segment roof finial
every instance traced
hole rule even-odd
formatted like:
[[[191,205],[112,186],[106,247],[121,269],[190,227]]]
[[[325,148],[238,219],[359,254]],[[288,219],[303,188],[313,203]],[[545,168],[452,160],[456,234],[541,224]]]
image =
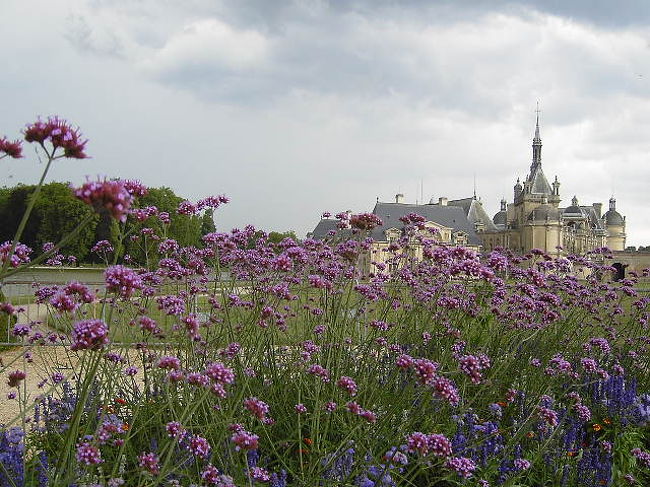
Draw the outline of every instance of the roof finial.
[[[540,111],[539,106],[539,101],[537,101],[536,105],[536,109],[535,111],[537,115],[536,116],[536,122],[535,139],[538,140],[540,139],[539,126],[539,115]]]
[[[474,171],[473,178],[473,198],[475,201],[477,197],[476,194],[476,174]]]

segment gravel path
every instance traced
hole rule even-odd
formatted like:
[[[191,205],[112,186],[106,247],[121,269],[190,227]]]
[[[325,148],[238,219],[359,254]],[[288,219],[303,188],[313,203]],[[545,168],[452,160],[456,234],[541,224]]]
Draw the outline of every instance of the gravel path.
[[[30,345],[26,344],[13,347],[0,353],[0,425],[11,422],[15,425],[20,424],[20,419],[15,420],[20,414],[20,403],[18,399],[8,399],[8,394],[19,392],[21,397],[27,397],[26,404],[31,405],[37,397],[48,392],[52,387],[52,381],[43,382],[55,373],[62,373],[66,378],[71,376],[78,365],[83,352],[72,352],[68,346],[58,345]],[[24,306],[25,310],[18,315],[18,323],[28,323],[34,321],[42,321],[33,327],[45,335],[55,330],[49,328],[46,324],[48,311],[45,305],[32,304]],[[10,388],[7,382],[8,374],[17,370],[25,371],[27,375],[25,380],[20,384],[20,391],[15,388]],[[140,368],[141,361],[139,352],[135,350],[124,350],[116,349],[115,351],[122,353],[128,363],[123,366],[134,365]],[[140,380],[140,373],[135,378]]]

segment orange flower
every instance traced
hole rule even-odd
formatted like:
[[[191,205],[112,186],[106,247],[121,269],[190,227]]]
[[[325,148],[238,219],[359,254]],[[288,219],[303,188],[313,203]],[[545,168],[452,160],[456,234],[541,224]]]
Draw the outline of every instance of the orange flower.
[[[567,456],[572,457],[576,455],[576,451],[572,450],[568,451],[567,452]]]
[[[313,444],[313,440],[309,438],[304,438],[303,440],[305,443],[306,444],[310,446]]]
[[[535,435],[536,434],[532,431],[531,431],[527,433],[526,432],[526,436],[529,438],[533,438]]]
[[[509,404],[503,401],[498,401],[496,404],[502,407],[505,407]]]
[[[123,405],[127,403],[127,401],[125,399],[121,398],[117,397],[119,398],[115,398],[115,402],[118,404]]]
[[[605,418],[603,421],[604,423],[608,425],[612,423],[612,420],[609,418]]]
[[[594,424],[593,425],[593,430],[596,431],[600,431],[602,429],[602,425],[598,424],[600,423],[596,423]]]
[[[130,429],[130,425],[127,423],[123,423],[122,427],[120,428],[124,431],[128,431]]]

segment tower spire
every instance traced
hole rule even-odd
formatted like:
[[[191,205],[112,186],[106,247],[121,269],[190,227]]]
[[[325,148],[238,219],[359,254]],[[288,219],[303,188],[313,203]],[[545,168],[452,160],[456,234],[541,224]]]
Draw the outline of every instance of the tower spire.
[[[475,201],[477,197],[476,194],[476,174],[474,171],[473,180],[473,198]]]
[[[540,111],[539,106],[539,102],[537,102],[536,113],[536,124],[535,133],[533,141],[533,158],[531,168],[531,174],[537,167],[541,166],[541,155],[542,143],[540,135],[539,122],[539,115]]]
[[[538,141],[541,145],[541,141],[539,129],[539,115],[540,111],[539,107],[539,103],[537,100],[536,108],[535,113],[536,111],[536,127],[535,132],[534,141]]]

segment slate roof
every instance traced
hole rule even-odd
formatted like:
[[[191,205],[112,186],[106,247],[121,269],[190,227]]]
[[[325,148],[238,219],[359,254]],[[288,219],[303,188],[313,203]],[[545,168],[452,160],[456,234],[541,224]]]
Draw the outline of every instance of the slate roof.
[[[331,230],[338,231],[338,220],[334,219],[321,219],[311,234],[310,233],[311,238],[318,240],[322,240],[328,237],[328,234]]]
[[[460,199],[447,201],[449,206],[457,206],[462,208],[470,223],[474,225],[478,221],[482,223],[485,231],[495,232],[499,230],[484,209],[482,204],[474,197]]]
[[[499,210],[501,211],[497,212],[493,218],[493,222],[497,228],[504,229],[507,225],[507,212],[504,210]]]
[[[527,178],[527,181],[531,182],[531,187],[530,192],[533,194],[545,194],[549,195],[553,193],[550,185],[542,169],[541,164],[532,166],[530,173]]]
[[[427,220],[451,228],[455,231],[464,231],[468,236],[468,243],[476,246],[483,244],[474,229],[473,225],[468,219],[462,207],[456,206],[448,206],[436,204],[430,204],[420,205],[397,203],[387,203],[377,202],[372,212],[383,221],[383,225],[374,229],[371,235],[375,240],[382,241],[386,240],[385,231],[391,228],[403,229],[404,225],[399,218],[413,212],[423,217]]]
[[[620,213],[614,209],[610,209],[605,213],[604,217],[607,224],[608,225],[623,225],[624,221],[624,220]]]

